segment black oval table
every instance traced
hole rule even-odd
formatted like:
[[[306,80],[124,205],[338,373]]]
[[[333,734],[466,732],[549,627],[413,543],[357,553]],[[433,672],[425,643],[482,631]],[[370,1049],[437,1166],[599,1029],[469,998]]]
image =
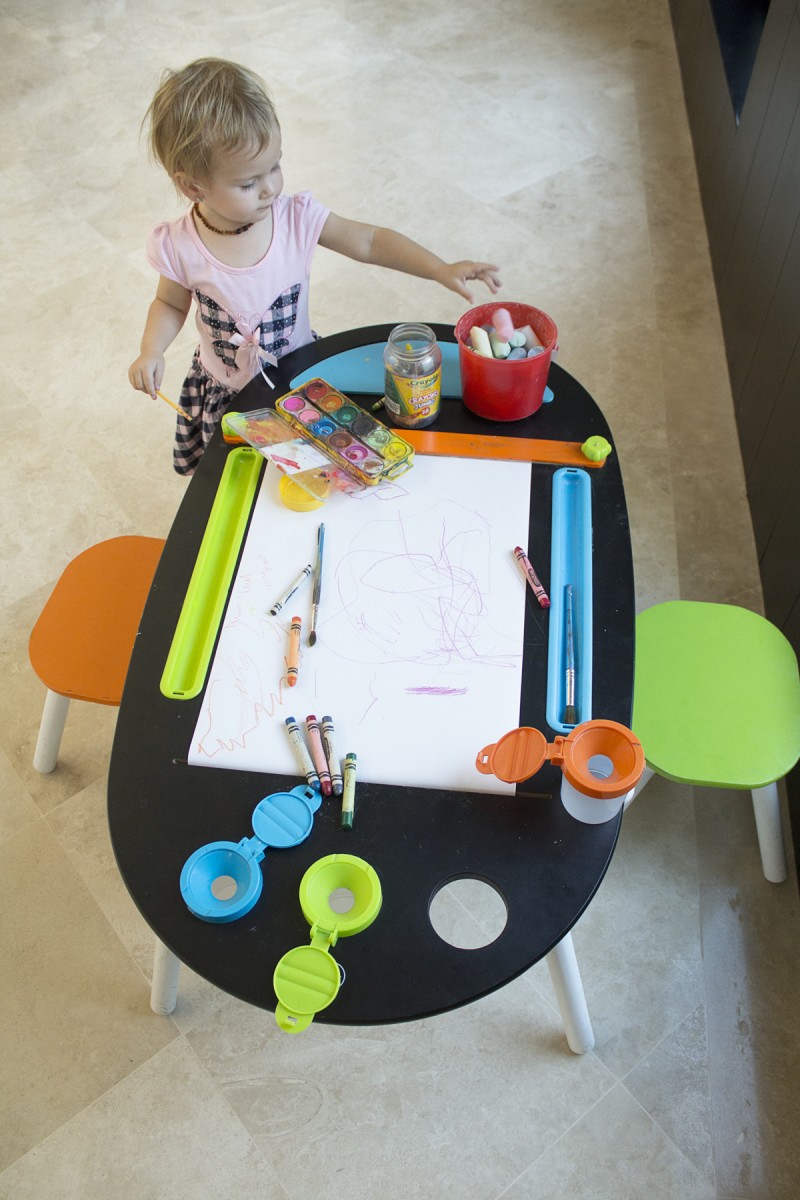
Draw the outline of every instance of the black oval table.
[[[141,622],[118,718],[108,780],[108,815],[113,848],[125,885],[157,939],[152,1008],[167,1013],[175,1006],[180,962],[234,996],[274,1011],[273,970],[290,948],[309,943],[309,930],[298,901],[298,885],[308,866],[325,855],[344,852],[362,857],[375,869],[382,884],[383,906],[375,924],[359,936],[339,940],[334,953],[347,975],[335,1001],[314,1019],[345,1025],[371,1025],[423,1018],[474,1001],[511,981],[546,956],[572,1050],[583,1053],[594,1041],[569,933],[596,893],[613,855],[622,817],[597,825],[582,824],[567,814],[559,799],[560,772],[549,764],[509,796],[359,782],[355,828],[342,832],[339,803],[323,802],[306,842],[271,856],[261,898],[246,917],[217,925],[195,918],[184,903],[179,886],[182,865],[200,845],[250,835],[253,809],[263,796],[297,786],[299,778],[188,766],[185,759],[203,695],[180,702],[160,694],[160,679],[226,457],[230,450],[217,430],[176,514]],[[619,461],[613,452],[601,469],[591,470],[593,545],[593,716],[630,723],[634,664],[634,590],[630,535]],[[614,440],[597,403],[573,377],[553,363],[548,380],[556,398],[527,420],[491,423],[471,414],[458,399],[444,399],[436,430],[581,442],[592,433]],[[467,877],[490,883],[500,894],[508,911],[504,930],[490,945],[470,950],[453,947],[437,934],[428,915],[432,898],[448,882]],[[319,340],[280,360],[274,393],[259,376],[241,392],[236,406],[244,412],[269,405],[308,367],[325,377],[324,360],[351,348],[386,341],[391,325],[356,329]],[[552,741],[554,733],[545,720],[547,618],[530,597],[526,607],[519,724],[539,728]],[[536,519],[539,572],[547,588],[553,465],[537,464],[531,468],[530,508]],[[454,341],[451,327],[433,325],[440,342]],[[368,410],[379,396],[359,395],[355,400]],[[481,747],[464,746],[471,761]]]

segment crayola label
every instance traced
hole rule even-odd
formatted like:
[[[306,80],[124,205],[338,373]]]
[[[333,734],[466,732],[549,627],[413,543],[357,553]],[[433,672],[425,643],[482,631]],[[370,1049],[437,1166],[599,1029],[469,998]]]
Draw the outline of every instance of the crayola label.
[[[441,367],[427,375],[419,377],[410,377],[399,374],[387,367],[385,371],[385,403],[388,411],[401,425],[410,426],[419,421],[428,422],[439,413],[441,395]]]

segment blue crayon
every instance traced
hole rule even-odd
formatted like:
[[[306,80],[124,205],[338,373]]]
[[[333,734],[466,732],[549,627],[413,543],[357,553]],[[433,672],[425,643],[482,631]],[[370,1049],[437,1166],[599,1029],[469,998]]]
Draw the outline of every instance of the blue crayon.
[[[285,725],[296,752],[302,772],[305,776],[310,787],[320,790],[320,780],[318,775],[301,735],[298,723],[294,717],[291,716],[285,719]]]
[[[343,791],[343,779],[340,762],[336,753],[334,741],[334,727],[331,715],[323,715],[322,720],[322,739],[331,778],[333,794],[337,796],[341,795]]]

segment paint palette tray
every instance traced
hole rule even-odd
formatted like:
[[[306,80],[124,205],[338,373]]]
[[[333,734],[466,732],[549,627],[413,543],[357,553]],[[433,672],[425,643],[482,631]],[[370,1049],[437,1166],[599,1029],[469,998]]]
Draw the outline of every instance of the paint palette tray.
[[[222,418],[223,439],[230,444],[246,443],[266,459],[274,463],[280,473],[298,485],[314,500],[324,502],[334,492],[352,493],[363,491],[363,485],[354,475],[339,468],[305,436],[300,437],[292,426],[270,407],[246,413],[228,412]]]
[[[330,459],[335,466],[354,477],[365,486],[372,486],[383,481],[396,479],[412,466],[414,451],[411,445],[392,430],[378,421],[321,378],[314,378],[276,401],[276,411],[299,433]]]

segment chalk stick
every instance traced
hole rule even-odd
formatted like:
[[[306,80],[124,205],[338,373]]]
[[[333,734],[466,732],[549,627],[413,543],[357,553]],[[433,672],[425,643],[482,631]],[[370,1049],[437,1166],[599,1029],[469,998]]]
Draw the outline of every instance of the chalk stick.
[[[526,325],[519,330],[521,331],[525,337],[525,345],[527,349],[543,345],[530,325]]]
[[[510,346],[508,342],[504,340],[496,331],[492,331],[489,335],[489,340],[493,356],[498,359],[504,359],[508,357],[510,350]]]
[[[491,320],[494,327],[503,342],[508,342],[514,331],[513,322],[507,309],[499,307],[491,313]]]
[[[485,330],[477,326],[473,326],[470,331],[470,342],[473,350],[477,353],[486,357],[493,357],[492,350],[488,336]]]

